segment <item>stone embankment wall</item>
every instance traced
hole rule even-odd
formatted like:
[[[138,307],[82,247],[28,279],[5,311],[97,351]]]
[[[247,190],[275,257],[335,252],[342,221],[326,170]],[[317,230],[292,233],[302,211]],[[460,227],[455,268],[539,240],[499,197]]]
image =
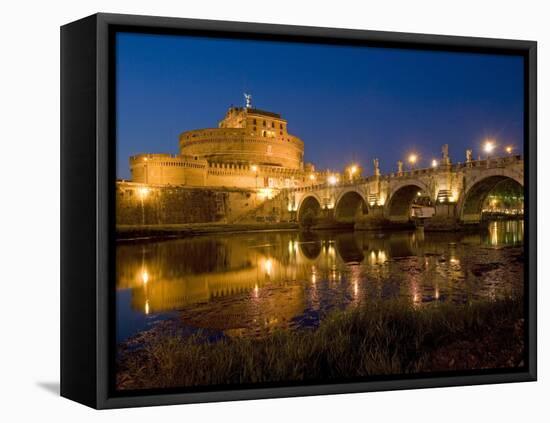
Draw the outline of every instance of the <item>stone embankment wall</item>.
[[[202,189],[168,186],[148,186],[126,182],[118,182],[116,192],[116,225],[162,225],[200,223],[229,223],[259,206],[265,199],[251,190],[225,189]]]

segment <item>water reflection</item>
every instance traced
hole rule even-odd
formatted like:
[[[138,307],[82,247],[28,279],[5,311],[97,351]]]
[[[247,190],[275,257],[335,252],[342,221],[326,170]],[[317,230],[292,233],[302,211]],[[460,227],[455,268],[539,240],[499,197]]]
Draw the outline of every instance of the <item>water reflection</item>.
[[[316,327],[326,313],[335,308],[359,307],[373,300],[401,298],[416,307],[435,301],[449,301],[462,302],[477,298],[497,298],[504,295],[513,295],[523,288],[523,266],[518,260],[518,249],[499,248],[505,245],[521,245],[523,241],[523,221],[502,221],[489,223],[488,231],[474,234],[433,234],[420,231],[379,234],[366,232],[320,233],[274,232],[203,237],[143,244],[121,244],[117,246],[117,339],[123,340],[149,327],[153,321],[176,316],[184,327],[209,329],[229,336],[250,335],[257,336],[277,328],[291,329]]]
[[[489,223],[488,228],[487,244],[495,246],[500,245],[519,245],[523,243],[524,233],[524,220],[508,220],[506,221],[494,221]]]

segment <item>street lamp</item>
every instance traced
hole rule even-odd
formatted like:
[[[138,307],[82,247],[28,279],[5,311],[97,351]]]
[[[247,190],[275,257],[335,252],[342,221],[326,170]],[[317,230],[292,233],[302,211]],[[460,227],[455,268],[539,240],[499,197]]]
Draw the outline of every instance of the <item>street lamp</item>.
[[[438,166],[438,161],[435,159],[433,159],[431,163],[431,165],[434,169],[435,168]]]
[[[146,187],[140,187],[138,191],[141,199],[143,200],[144,199],[148,196],[150,189]]]
[[[351,165],[349,168],[349,175],[350,181],[352,181],[354,177],[354,176],[357,172],[358,171],[358,167],[355,165]]]
[[[138,190],[138,194],[139,194],[142,212],[142,223],[144,226],[146,221],[145,214],[144,201],[148,196],[150,192],[149,188],[145,187],[140,187]]]
[[[495,148],[495,142],[491,140],[486,140],[483,148],[485,152],[487,155],[487,160],[493,151]]]
[[[408,158],[408,161],[412,169],[413,167],[414,169],[416,162],[417,164],[418,158],[417,154],[413,154],[415,153],[411,154],[410,154]]]
[[[511,154],[512,154],[513,148],[512,146],[507,146],[505,149],[506,153]]]
[[[330,185],[336,185],[337,181],[338,181],[336,176],[334,175],[330,175],[327,180]]]

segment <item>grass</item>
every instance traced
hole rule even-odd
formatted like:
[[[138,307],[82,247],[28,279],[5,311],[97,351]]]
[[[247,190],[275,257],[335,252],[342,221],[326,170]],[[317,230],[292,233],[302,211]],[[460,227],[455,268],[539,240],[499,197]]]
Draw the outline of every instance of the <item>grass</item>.
[[[121,352],[118,364],[117,385],[119,389],[161,388],[232,384],[249,384],[269,382],[313,381],[435,371],[522,366],[523,356],[522,301],[508,299],[492,302],[476,303],[465,305],[442,304],[415,309],[399,303],[387,303],[375,304],[360,310],[337,312],[327,317],[316,331],[280,331],[259,339],[245,338],[225,339],[215,343],[206,342],[200,334],[186,339],[164,334],[157,335],[140,350]]]

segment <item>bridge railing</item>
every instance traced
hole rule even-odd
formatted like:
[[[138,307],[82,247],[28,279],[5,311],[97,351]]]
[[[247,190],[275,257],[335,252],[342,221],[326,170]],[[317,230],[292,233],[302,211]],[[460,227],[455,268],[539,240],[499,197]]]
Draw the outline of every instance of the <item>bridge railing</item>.
[[[378,179],[382,180],[386,180],[398,178],[408,178],[441,172],[445,170],[456,171],[467,168],[487,168],[491,169],[504,167],[511,164],[522,162],[523,160],[522,155],[508,155],[510,156],[497,157],[479,160],[473,160],[469,162],[459,162],[447,166],[441,165],[434,167],[414,169],[406,170],[402,172],[393,172],[378,176],[372,175],[354,179],[353,181],[344,181],[332,186],[326,182],[295,188],[290,188],[284,189],[293,192],[307,192],[336,187],[342,188],[364,184],[374,181]]]
[[[512,156],[507,156],[491,158],[480,160],[473,161],[469,162],[460,162],[453,165],[453,170],[459,170],[465,168],[497,168],[516,163],[523,161],[522,155],[510,155]]]
[[[447,169],[453,171],[457,171],[466,168],[497,168],[516,163],[521,162],[523,159],[521,155],[512,155],[508,156],[498,157],[479,160],[473,160],[469,162],[459,162],[450,165]],[[382,178],[405,178],[439,172],[446,169],[446,165],[440,165],[436,167],[412,169],[401,172],[393,172],[382,176]],[[373,177],[363,178],[367,180]]]

